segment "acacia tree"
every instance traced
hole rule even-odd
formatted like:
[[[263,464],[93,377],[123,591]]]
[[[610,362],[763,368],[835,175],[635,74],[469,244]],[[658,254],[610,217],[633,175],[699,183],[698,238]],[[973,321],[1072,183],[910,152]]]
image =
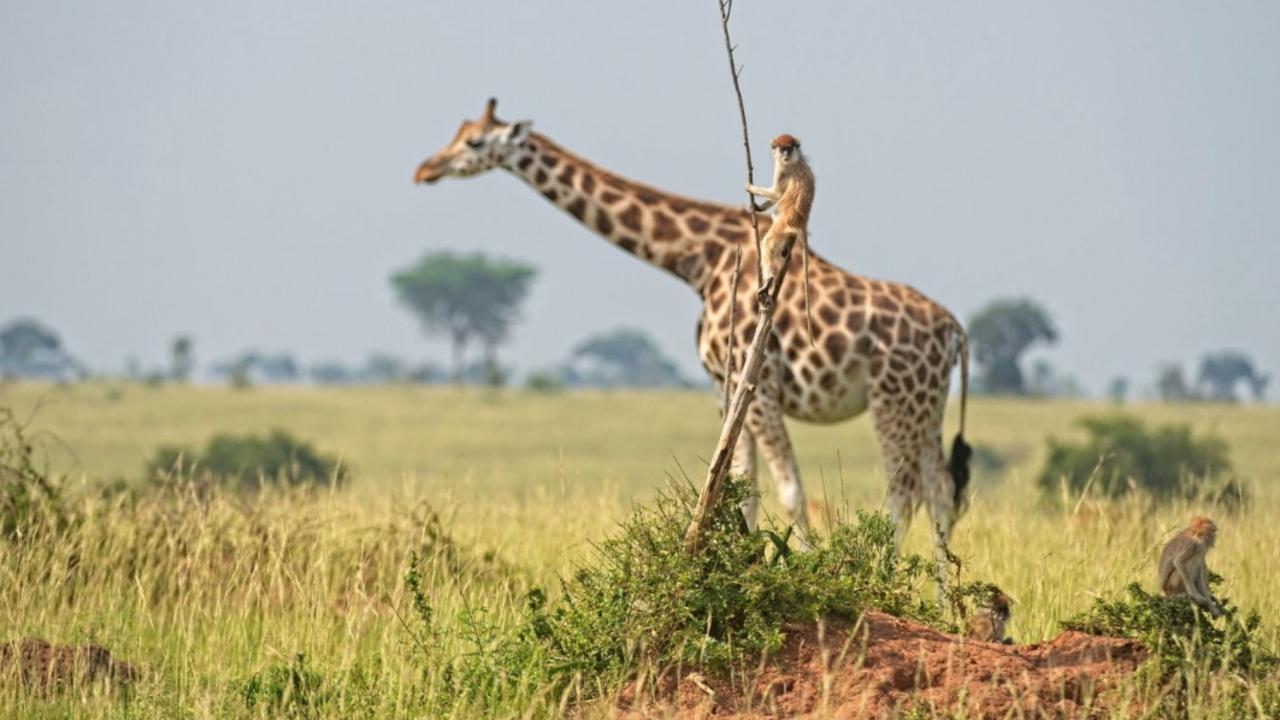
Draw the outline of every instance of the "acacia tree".
[[[401,302],[417,316],[426,334],[446,334],[451,346],[451,365],[454,382],[460,380],[466,348],[472,340],[479,340],[484,346],[487,362],[496,365],[496,348],[508,339],[511,327],[519,318],[520,306],[527,296],[537,272],[532,266],[516,261],[490,259],[479,253],[464,255],[444,251],[426,255],[419,262],[392,275],[391,282]]]
[[[1197,385],[1208,388],[1207,397],[1215,401],[1232,402],[1237,401],[1235,389],[1242,380],[1249,386],[1252,394],[1256,400],[1262,400],[1269,380],[1269,376],[1259,373],[1250,358],[1242,352],[1229,350],[1206,354],[1202,357],[1198,374]]]
[[[1057,341],[1058,332],[1048,312],[1031,298],[1003,298],[992,301],[971,318],[968,330],[973,356],[981,371],[981,386],[989,393],[1024,394],[1027,390],[1020,364],[1021,357],[1030,347],[1039,342],[1051,344]]]
[[[68,375],[83,377],[87,374],[78,361],[65,350],[59,337],[55,332],[34,319],[20,317],[0,329],[0,377],[44,377],[59,378]]]
[[[173,339],[170,346],[171,366],[171,378],[176,382],[184,383],[188,381],[194,366],[194,347],[192,337],[183,335]]]
[[[1168,363],[1157,369],[1155,384],[1157,395],[1163,402],[1173,402],[1194,400],[1198,397],[1187,381],[1181,363]]]
[[[655,387],[686,386],[687,382],[681,376],[674,362],[666,356],[650,336],[641,330],[625,327],[591,336],[582,342],[573,350],[565,372],[571,382],[591,385],[610,386]]]

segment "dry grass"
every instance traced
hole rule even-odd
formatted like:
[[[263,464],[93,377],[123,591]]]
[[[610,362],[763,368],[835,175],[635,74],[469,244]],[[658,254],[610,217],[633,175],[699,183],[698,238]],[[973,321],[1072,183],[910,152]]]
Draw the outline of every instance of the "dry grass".
[[[670,473],[700,476],[717,431],[716,397],[709,393],[579,393],[544,395],[404,387],[331,390],[113,387],[88,384],[65,388],[20,385],[0,388],[0,402],[30,420],[51,468],[69,473],[72,490],[86,495],[104,479],[137,477],[148,455],[160,444],[197,444],[216,432],[284,428],[349,461],[355,477],[342,491],[270,491],[253,498],[144,497],[136,503],[93,499],[79,528],[56,536],[28,536],[20,550],[0,545],[0,641],[35,635],[56,642],[96,642],[142,667],[144,675],[127,703],[91,687],[70,696],[38,697],[18,692],[0,676],[0,708],[17,717],[254,717],[271,714],[270,705],[245,703],[244,681],[275,662],[288,666],[299,652],[322,680],[324,715],[382,717],[421,715],[425,703],[450,705],[441,669],[414,664],[413,640],[396,615],[408,608],[402,578],[410,551],[435,557],[427,583],[443,614],[456,607],[485,606],[490,621],[509,622],[521,591],[532,583],[549,586]],[[1011,632],[1022,643],[1055,635],[1058,621],[1083,609],[1095,594],[1116,592],[1133,579],[1150,584],[1160,539],[1199,508],[1084,503],[1076,514],[1042,506],[1032,484],[1047,435],[1070,436],[1075,418],[1107,408],[1083,403],[980,400],[972,404],[971,435],[1013,460],[1004,477],[977,476],[974,506],[959,528],[953,550],[965,560],[965,575],[997,582],[1017,600]],[[1238,517],[1222,517],[1220,543],[1209,559],[1236,604],[1270,619],[1280,616],[1280,525],[1271,518],[1278,505],[1280,409],[1197,405],[1130,407],[1151,422],[1185,422],[1227,438],[1238,470],[1253,481],[1256,501]],[[835,427],[794,427],[810,497],[836,507],[879,507],[884,483],[866,419]],[[559,699],[531,695],[504,700],[510,714],[554,714]],[[435,534],[440,528],[457,540],[449,560]],[[1280,647],[1280,622],[1266,621],[1267,642]],[[913,531],[912,546],[926,548],[922,521]],[[764,472],[765,509],[778,513]],[[1196,705],[1194,717],[1213,717],[1215,708]],[[453,706],[455,716],[469,716],[475,708]]]

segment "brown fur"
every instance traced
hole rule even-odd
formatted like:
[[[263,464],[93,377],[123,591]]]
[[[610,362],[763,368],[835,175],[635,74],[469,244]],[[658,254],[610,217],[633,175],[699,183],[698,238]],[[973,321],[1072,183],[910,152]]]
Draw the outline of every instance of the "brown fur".
[[[783,133],[775,137],[771,143],[771,148],[799,148],[800,144],[798,139],[791,135]]]
[[[1002,592],[996,592],[989,604],[979,609],[969,620],[966,637],[983,642],[1004,643],[1008,641],[1005,632],[1007,624],[1011,615],[1010,607],[1013,602]]]
[[[778,254],[787,237],[795,234],[795,247],[807,251],[808,225],[815,192],[815,178],[812,170],[800,150],[799,141],[792,136],[785,134],[776,137],[771,146],[775,151],[775,167],[774,184],[771,190],[777,194],[773,225],[762,241],[766,258],[770,258],[770,265],[780,265]],[[766,278],[776,276],[777,266],[767,267]]]
[[[1216,616],[1222,613],[1208,589],[1206,555],[1215,544],[1217,528],[1212,520],[1204,516],[1198,516],[1193,518],[1188,526],[1167,542],[1161,553],[1157,569],[1159,586],[1166,596],[1172,597],[1184,595]]]

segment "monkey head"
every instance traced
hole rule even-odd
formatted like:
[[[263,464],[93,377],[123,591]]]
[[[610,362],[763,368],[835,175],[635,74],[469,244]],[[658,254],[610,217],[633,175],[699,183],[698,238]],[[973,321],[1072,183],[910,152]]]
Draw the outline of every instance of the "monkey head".
[[[1007,622],[1011,615],[1011,606],[1013,602],[1007,595],[1002,592],[998,591],[991,597],[990,605],[991,609],[995,616],[1003,622]]]
[[[1216,525],[1211,519],[1206,516],[1197,516],[1192,519],[1188,528],[1189,533],[1202,542],[1208,547],[1212,547],[1216,540]]]
[[[787,134],[782,134],[775,137],[771,143],[771,148],[775,161],[780,168],[784,167],[789,164],[802,158],[800,151],[800,143],[798,139],[791,135]]]

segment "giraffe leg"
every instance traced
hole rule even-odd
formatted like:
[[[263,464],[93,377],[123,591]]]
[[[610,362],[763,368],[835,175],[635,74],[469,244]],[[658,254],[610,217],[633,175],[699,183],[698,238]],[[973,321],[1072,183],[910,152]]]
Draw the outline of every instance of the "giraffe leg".
[[[744,427],[735,445],[730,472],[735,476],[743,478],[749,485],[751,492],[741,505],[741,510],[748,526],[752,530],[756,529],[759,492],[757,481],[757,456],[755,439],[750,430]]]
[[[938,602],[943,603],[946,596],[950,562],[947,544],[956,516],[954,483],[947,469],[941,435],[941,425],[946,396],[944,390],[937,401],[922,407],[904,394],[888,393],[873,397],[870,404],[876,430],[880,440],[889,483],[889,505],[897,530],[898,546],[902,545],[912,515],[919,504],[927,504],[930,517],[930,530],[934,547]]]
[[[896,539],[898,547],[902,547],[914,516],[920,483],[918,459],[911,451],[910,444],[912,437],[908,420],[909,410],[900,396],[889,394],[873,394],[869,403],[873,424],[880,446],[885,475],[888,482],[887,505],[896,529]]]
[[[747,427],[760,445],[762,453],[777,486],[780,502],[789,512],[803,543],[808,541],[809,525],[803,488],[800,481],[799,470],[784,422],[781,404],[776,398],[765,395],[755,397],[748,411],[746,421]]]
[[[927,500],[936,551],[940,559],[940,582],[946,582],[949,567],[948,548],[949,540],[960,510],[956,492],[955,480],[948,469],[942,433],[942,428],[947,394],[945,383],[941,391],[933,402],[924,424],[919,427],[921,462],[923,474],[923,495]]]
[[[936,561],[936,571],[940,604],[945,596],[949,575],[950,564],[949,537],[955,519],[953,483],[947,469],[940,435],[936,432],[924,431],[919,445],[922,491],[928,508]]]

